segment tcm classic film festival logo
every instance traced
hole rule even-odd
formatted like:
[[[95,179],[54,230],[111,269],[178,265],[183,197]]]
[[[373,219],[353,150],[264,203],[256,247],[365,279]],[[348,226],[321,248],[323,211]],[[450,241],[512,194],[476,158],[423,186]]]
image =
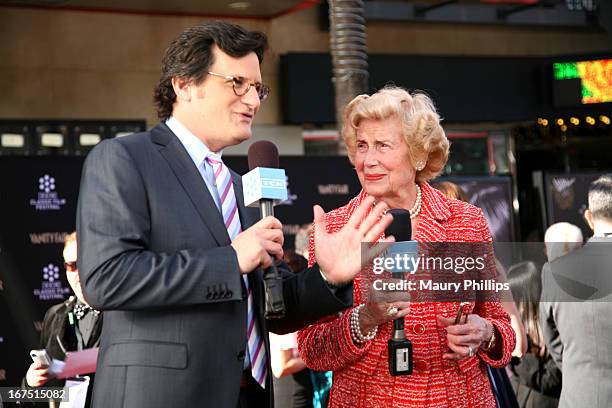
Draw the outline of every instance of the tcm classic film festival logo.
[[[46,174],[38,178],[38,187],[39,189],[37,198],[30,199],[30,205],[34,207],[37,211],[60,210],[62,206],[66,204],[66,199],[59,197],[56,191],[56,182],[55,178],[47,174]]]
[[[60,268],[50,262],[49,264],[44,266],[42,270],[42,277],[41,288],[33,291],[34,295],[40,300],[61,300],[65,299],[66,295],[70,293],[70,289],[68,287],[64,287],[60,278]]]

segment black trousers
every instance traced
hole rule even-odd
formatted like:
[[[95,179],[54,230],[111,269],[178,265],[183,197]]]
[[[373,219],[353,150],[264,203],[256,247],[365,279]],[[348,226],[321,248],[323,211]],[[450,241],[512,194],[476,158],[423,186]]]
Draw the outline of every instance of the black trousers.
[[[264,408],[269,406],[269,391],[262,388],[254,379],[249,371],[244,371],[237,408]]]

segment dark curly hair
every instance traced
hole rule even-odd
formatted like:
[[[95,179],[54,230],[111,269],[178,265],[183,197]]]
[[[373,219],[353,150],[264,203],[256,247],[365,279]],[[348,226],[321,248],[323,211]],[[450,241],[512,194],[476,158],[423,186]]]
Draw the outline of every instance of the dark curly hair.
[[[263,32],[249,31],[240,26],[226,22],[216,21],[204,23],[185,29],[178,38],[173,41],[166,50],[162,60],[160,80],[154,91],[154,102],[159,117],[163,122],[171,116],[176,97],[171,81],[173,77],[186,78],[199,85],[204,79],[207,72],[214,62],[212,46],[216,45],[225,53],[234,58],[239,58],[253,52],[257,55],[260,65],[263,60],[263,55],[267,47],[267,37]]]

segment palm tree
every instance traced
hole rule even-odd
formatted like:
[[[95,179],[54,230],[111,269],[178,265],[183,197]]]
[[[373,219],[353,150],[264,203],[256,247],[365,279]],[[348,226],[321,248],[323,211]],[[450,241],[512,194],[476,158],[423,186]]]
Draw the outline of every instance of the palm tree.
[[[332,57],[333,75],[333,80],[335,88],[335,95],[336,117],[338,129],[342,128],[342,117],[343,111],[347,104],[356,96],[367,92],[369,79],[366,39],[366,21],[363,14],[364,2],[360,0],[329,0],[330,38],[330,48]],[[346,154],[346,147],[343,141],[339,137],[337,153]]]

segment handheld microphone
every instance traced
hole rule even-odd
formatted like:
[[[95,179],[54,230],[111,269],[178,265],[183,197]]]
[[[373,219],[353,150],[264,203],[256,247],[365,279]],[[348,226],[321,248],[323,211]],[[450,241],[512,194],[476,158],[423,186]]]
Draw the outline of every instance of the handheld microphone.
[[[249,172],[242,177],[244,193],[244,204],[248,207],[260,207],[262,218],[267,216],[274,215],[273,206],[287,199],[287,195],[286,178],[284,169],[279,169],[279,163],[278,150],[274,143],[267,141],[257,141],[249,147],[248,154]]]
[[[385,256],[394,258],[397,262],[393,262],[392,276],[396,277],[403,278],[405,272],[411,272],[415,269],[411,259],[417,255],[417,242],[411,240],[411,222],[409,210],[401,209],[392,209],[388,211],[393,217],[393,221],[384,232],[386,236],[393,235],[396,241],[387,251]],[[406,338],[404,330],[404,317],[394,319],[394,332],[392,338],[388,340],[388,359],[390,375],[395,376],[412,374],[413,367],[412,348],[412,344],[410,340]]]
[[[393,259],[395,262],[389,262],[391,268],[386,269],[393,274],[402,275],[396,277],[403,277],[404,272],[412,273],[416,271],[416,262],[418,245],[416,241],[411,240],[411,236],[412,232],[410,215],[409,211],[402,209],[392,209],[388,211],[393,217],[393,222],[385,229],[385,236],[393,235],[396,241],[385,251],[385,257]]]
[[[248,154],[249,172],[242,177],[243,185],[245,206],[250,207],[259,206],[262,219],[268,216],[274,216],[273,206],[287,199],[286,179],[284,170],[278,168],[279,164],[278,150],[274,143],[267,141],[259,141],[254,143],[249,147]],[[265,319],[282,318],[285,314],[285,308],[282,289],[282,279],[273,261],[271,266],[265,269],[263,275],[265,295]]]

